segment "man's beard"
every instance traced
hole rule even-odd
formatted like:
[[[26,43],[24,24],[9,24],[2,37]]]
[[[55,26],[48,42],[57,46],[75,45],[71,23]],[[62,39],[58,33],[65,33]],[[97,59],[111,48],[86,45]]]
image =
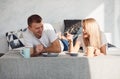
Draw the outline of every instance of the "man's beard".
[[[35,34],[35,35],[39,40],[41,38],[42,34],[41,35]]]

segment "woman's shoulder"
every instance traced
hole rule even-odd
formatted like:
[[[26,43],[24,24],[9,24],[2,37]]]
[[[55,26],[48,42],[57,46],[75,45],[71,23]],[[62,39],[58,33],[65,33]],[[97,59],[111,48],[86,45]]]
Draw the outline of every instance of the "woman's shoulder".
[[[101,36],[104,36],[105,34],[105,32],[101,31]]]
[[[101,31],[101,35],[102,45],[107,44],[107,40],[104,32]]]
[[[102,39],[106,39],[105,33],[102,31],[101,32],[101,37]]]

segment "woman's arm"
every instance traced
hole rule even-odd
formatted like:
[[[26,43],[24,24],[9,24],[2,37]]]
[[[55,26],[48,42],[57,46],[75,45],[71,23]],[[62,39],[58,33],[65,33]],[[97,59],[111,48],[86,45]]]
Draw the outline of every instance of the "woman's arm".
[[[105,55],[106,55],[106,44],[105,44],[100,48],[100,52]]]
[[[75,46],[73,46],[73,41],[71,40],[69,40],[69,52],[78,52],[80,47],[80,41],[76,40]]]
[[[104,55],[106,55],[106,45],[103,45],[100,49],[96,48],[95,49],[95,56]]]

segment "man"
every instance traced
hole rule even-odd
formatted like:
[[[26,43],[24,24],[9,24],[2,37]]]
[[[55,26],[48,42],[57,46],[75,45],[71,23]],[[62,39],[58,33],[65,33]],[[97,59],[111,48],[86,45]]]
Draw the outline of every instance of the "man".
[[[32,15],[28,18],[27,23],[28,23],[28,27],[27,29],[23,34],[25,42],[25,46],[27,47],[31,47],[31,56],[35,56],[39,55],[43,53],[54,53],[52,52],[56,53],[60,53],[61,52],[61,48],[60,41],[59,41],[57,36],[55,32],[53,27],[51,26],[53,25],[43,23],[42,20],[42,18],[38,15],[34,14],[36,15]]]

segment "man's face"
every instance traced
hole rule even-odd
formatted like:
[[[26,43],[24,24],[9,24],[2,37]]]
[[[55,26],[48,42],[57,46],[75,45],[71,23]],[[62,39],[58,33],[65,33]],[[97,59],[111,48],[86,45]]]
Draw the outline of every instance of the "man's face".
[[[32,31],[34,35],[38,38],[41,38],[43,30],[43,23],[42,22],[38,23],[33,22],[31,25],[32,26],[29,26],[30,31]]]

